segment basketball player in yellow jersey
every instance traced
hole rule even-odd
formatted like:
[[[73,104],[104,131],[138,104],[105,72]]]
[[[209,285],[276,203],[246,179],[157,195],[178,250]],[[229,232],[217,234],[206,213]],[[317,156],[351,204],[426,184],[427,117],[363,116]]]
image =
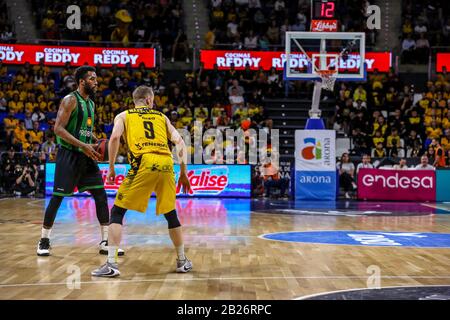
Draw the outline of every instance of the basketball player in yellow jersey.
[[[133,93],[135,108],[120,113],[115,118],[113,131],[109,141],[109,172],[107,178],[107,183],[112,183],[115,179],[114,163],[118,152],[121,136],[124,134],[129,149],[128,157],[131,168],[119,189],[111,213],[109,231],[108,261],[90,274],[94,276],[103,277],[113,277],[121,275],[117,263],[118,249],[122,234],[122,221],[127,209],[145,212],[152,192],[156,192],[156,215],[163,214],[168,223],[169,234],[177,252],[177,272],[189,272],[192,268],[192,262],[185,256],[181,225],[175,209],[176,191],[172,154],[168,145],[168,138],[175,144],[177,157],[180,163],[180,175],[179,180],[186,194],[190,189],[190,184],[186,174],[187,152],[184,141],[165,115],[158,111],[152,110],[154,94],[151,88],[146,86],[139,86]]]

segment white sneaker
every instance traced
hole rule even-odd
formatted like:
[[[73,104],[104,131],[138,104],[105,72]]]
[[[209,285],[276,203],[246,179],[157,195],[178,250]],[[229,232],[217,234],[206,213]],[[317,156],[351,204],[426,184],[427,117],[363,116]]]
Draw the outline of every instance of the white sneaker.
[[[174,63],[175,60],[173,59],[175,58],[171,58],[171,63]]]
[[[347,199],[351,199],[351,197],[347,191],[345,194],[345,198]]]
[[[111,263],[107,262],[99,268],[91,272],[91,275],[97,277],[113,277],[120,276],[120,272],[117,264],[115,263]]]
[[[104,240],[100,242],[99,247],[99,253],[103,255],[108,255],[108,244],[107,240]],[[118,256],[123,256],[125,251],[119,248],[118,251]]]
[[[186,58],[186,63],[189,64],[190,63],[190,59],[188,58]]]
[[[191,261],[190,261],[186,256],[184,260],[181,260],[177,259],[177,265],[176,272],[181,273],[186,273],[192,270],[193,266]]]

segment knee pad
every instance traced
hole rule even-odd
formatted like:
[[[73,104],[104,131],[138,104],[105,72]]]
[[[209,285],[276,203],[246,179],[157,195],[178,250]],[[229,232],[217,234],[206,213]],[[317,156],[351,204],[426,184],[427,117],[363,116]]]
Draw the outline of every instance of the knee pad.
[[[164,214],[164,216],[168,223],[168,228],[171,229],[176,228],[181,226],[177,216],[176,210],[172,210],[171,212]]]
[[[114,223],[122,225],[123,221],[123,218],[126,212],[126,209],[118,207],[114,205],[112,209],[111,210],[110,224],[112,224]]]

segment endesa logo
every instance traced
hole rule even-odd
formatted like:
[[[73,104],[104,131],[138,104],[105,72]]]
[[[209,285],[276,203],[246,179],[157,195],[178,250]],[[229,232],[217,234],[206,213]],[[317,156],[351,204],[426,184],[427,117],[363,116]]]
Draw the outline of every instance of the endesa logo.
[[[318,160],[322,159],[322,149],[320,141],[316,141],[316,139],[314,138],[305,138],[304,141],[304,145],[308,145],[302,149],[301,152],[302,157],[306,160]]]
[[[412,188],[417,189],[421,188],[428,189],[433,189],[434,185],[433,178],[428,176],[422,177],[417,176],[411,177],[404,176],[400,177],[398,172],[391,176],[367,174],[365,174],[362,179],[362,182],[365,186],[370,187],[374,186],[376,183],[384,188],[399,189],[397,188],[407,189]]]
[[[224,191],[228,184],[228,168],[207,168],[209,169],[193,170],[188,170],[187,175],[191,185],[191,191],[188,193],[191,195],[217,195]],[[181,185],[178,185],[179,174],[176,178],[177,186],[176,193],[178,194],[182,193],[182,189]]]

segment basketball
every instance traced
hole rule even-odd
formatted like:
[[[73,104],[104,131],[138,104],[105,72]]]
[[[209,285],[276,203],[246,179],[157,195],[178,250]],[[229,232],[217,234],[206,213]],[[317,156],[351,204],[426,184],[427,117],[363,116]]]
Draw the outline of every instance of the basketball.
[[[95,149],[101,156],[99,161],[107,161],[109,160],[108,149],[108,139],[100,139],[99,141],[98,139],[97,145]]]

